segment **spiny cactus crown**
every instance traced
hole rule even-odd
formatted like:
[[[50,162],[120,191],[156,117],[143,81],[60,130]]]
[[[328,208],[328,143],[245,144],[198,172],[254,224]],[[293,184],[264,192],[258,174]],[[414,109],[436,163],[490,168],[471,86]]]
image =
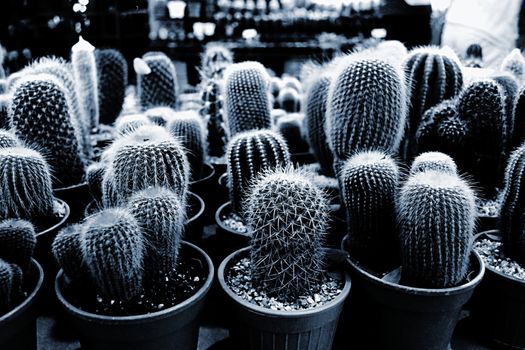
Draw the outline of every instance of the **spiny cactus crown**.
[[[475,196],[468,184],[456,175],[444,172],[430,170],[410,176],[402,188],[398,204],[398,215],[400,226],[400,233],[402,264],[402,283],[423,288],[440,288],[455,287],[463,282],[468,271],[470,254],[472,249],[473,233],[475,226]]]
[[[0,222],[0,258],[10,262],[16,264],[25,270],[30,266],[31,259],[33,255],[37,240],[35,230],[32,224],[28,221],[17,219],[7,219]]]
[[[310,293],[318,288],[323,274],[324,255],[322,245],[328,226],[328,202],[323,192],[306,177],[298,171],[288,168],[288,169],[265,172],[254,184],[245,204],[245,215],[247,223],[252,231],[251,252],[251,275],[253,283],[266,291],[269,295],[288,300]]]
[[[118,116],[121,111],[123,106],[128,79],[128,66],[125,58],[118,50],[114,49],[95,50],[98,79],[98,95],[100,122],[106,124],[111,124]]]
[[[1,129],[0,130],[0,148],[4,148],[21,146],[20,140],[18,138],[13,132],[7,130]]]
[[[53,204],[54,202],[50,171],[48,165],[40,153],[30,149],[22,147],[0,148],[0,219],[11,218],[33,219],[50,215],[53,211]]]
[[[171,59],[163,53],[157,52],[152,53],[148,53],[143,56],[142,61],[147,69],[144,73],[136,70],[137,76],[137,94],[143,111],[153,107],[164,106],[175,108],[177,107],[178,85],[175,66]]]
[[[472,44],[467,48],[466,53],[466,55],[464,61],[464,63],[465,67],[478,68],[482,68],[483,66],[483,52],[482,47],[478,44]]]
[[[525,80],[525,59],[522,54],[519,48],[516,48],[511,51],[503,60],[501,64],[500,70],[504,72],[508,72],[512,74],[518,81],[521,85]]]
[[[412,176],[422,172],[433,170],[445,173],[452,175],[458,174],[457,166],[453,159],[448,155],[444,153],[438,152],[425,152],[416,157],[413,162],[410,169],[410,175]]]
[[[395,40],[387,40],[381,42],[373,49],[373,53],[375,56],[388,61],[394,64],[397,63],[401,63],[408,53],[408,51],[405,45],[399,41]]]
[[[133,133],[135,131],[140,127],[146,125],[153,125],[150,119],[143,114],[126,114],[128,115],[123,115],[117,118],[115,122],[115,129],[118,135],[122,136]]]
[[[250,184],[263,170],[275,168],[280,166],[284,167],[290,165],[290,155],[285,140],[278,134],[269,130],[261,130],[257,131],[251,131],[239,134],[229,141],[227,152],[227,169],[230,192],[230,199],[233,211],[239,214],[241,213],[241,206]]]

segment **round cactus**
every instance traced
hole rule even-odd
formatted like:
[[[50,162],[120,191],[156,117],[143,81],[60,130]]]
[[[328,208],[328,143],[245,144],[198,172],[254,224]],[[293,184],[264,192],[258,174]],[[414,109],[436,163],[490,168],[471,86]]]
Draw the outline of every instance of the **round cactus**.
[[[137,94],[143,111],[153,107],[164,106],[175,108],[177,107],[178,86],[175,66],[171,59],[163,53],[157,52],[151,52],[144,55],[142,59],[142,63],[146,71],[138,71],[135,64],[137,76]]]
[[[482,68],[483,66],[483,52],[482,47],[478,44],[472,44],[467,48],[466,52],[466,56],[464,62],[465,67],[478,68]]]
[[[118,116],[122,109],[124,101],[128,78],[128,66],[125,58],[118,50],[114,49],[95,50],[98,79],[98,95],[100,122],[106,124],[111,124]]]
[[[102,197],[102,185],[104,177],[106,170],[107,164],[103,162],[94,162],[87,167],[86,174],[86,180],[88,184],[89,190],[94,199],[99,201]]]
[[[9,115],[8,113],[10,104],[12,100],[12,96],[8,94],[0,94],[0,128],[9,129],[11,124],[10,121]]]
[[[8,219],[0,222],[0,257],[8,262],[13,263],[19,266],[24,270],[29,267],[37,241],[34,227],[30,222],[18,219]]]
[[[207,126],[207,148],[210,156],[220,157],[224,155],[225,146],[227,141],[226,138],[226,132],[224,128],[223,105],[223,99],[221,93],[219,81],[213,80],[209,80],[205,85],[201,94],[203,105],[200,111],[201,116],[206,120]]]
[[[410,169],[410,176],[412,176],[422,172],[429,171],[437,171],[454,175],[458,174],[457,166],[453,159],[446,154],[439,152],[425,152],[416,157],[413,162]]]

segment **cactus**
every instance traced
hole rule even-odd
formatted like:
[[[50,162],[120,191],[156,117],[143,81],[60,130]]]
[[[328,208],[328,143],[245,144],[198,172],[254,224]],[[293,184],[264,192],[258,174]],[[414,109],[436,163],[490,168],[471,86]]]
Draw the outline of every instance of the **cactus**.
[[[0,258],[0,313],[3,315],[7,313],[19,300],[23,296],[22,292],[23,276],[22,271],[19,266],[8,262]]]
[[[453,159],[446,154],[439,152],[425,152],[416,157],[413,162],[410,169],[410,176],[413,176],[419,173],[429,171],[435,171],[445,173],[452,175],[457,175],[458,173],[457,166]]]
[[[290,87],[286,87],[281,90],[277,98],[279,108],[284,110],[288,113],[296,113],[300,111],[301,106],[301,102],[299,93],[294,89]]]
[[[270,104],[268,99],[267,88],[269,79],[266,70],[260,63],[248,61],[231,65],[226,70],[224,74],[225,78],[224,89],[225,106],[230,138],[241,132],[260,129],[267,129],[271,128]]]
[[[131,197],[127,207],[131,213],[137,220],[144,232],[145,236],[145,244],[147,248],[147,252],[144,263],[144,270],[149,274],[148,279],[154,286],[166,281],[166,276],[175,269],[185,221],[185,211],[177,195],[171,191],[164,188],[151,188],[138,192]]]
[[[84,175],[85,169],[85,160],[79,143],[81,128],[75,119],[71,117],[67,96],[61,83],[54,76],[41,74],[43,75],[30,75],[20,79],[15,88],[10,112],[11,122],[18,137],[28,143],[37,145],[48,157],[49,163],[55,174],[53,185],[57,187],[66,187],[80,183]]]
[[[505,108],[505,124],[504,128],[506,131],[507,136],[505,144],[505,153],[508,154],[515,147],[519,146],[520,142],[516,142],[514,139],[515,117],[514,112],[514,106],[518,91],[518,85],[516,80],[509,74],[500,74],[491,78],[497,82],[500,86],[504,96]]]
[[[137,76],[137,93],[142,110],[146,110],[153,107],[164,106],[173,108],[177,107],[178,86],[175,65],[164,53],[156,52],[145,54],[142,59],[146,71],[138,71],[135,64]]]
[[[404,130],[407,106],[407,94],[403,71],[386,62],[372,58],[367,58],[357,54],[352,54],[340,60],[329,88],[327,104],[326,131],[329,145],[337,161],[342,161],[348,158],[353,154],[362,150],[371,149],[383,150],[389,153],[396,153],[400,144]]]
[[[0,81],[0,94],[4,94],[7,90],[7,80],[5,78],[1,78]],[[1,71],[1,67],[0,69]]]
[[[234,212],[241,214],[242,204],[245,196],[252,181],[264,170],[279,167],[284,167],[290,165],[290,155],[285,141],[280,135],[272,131],[266,130],[260,130],[258,131],[250,131],[239,134],[230,140],[227,150],[227,166],[228,180],[230,191],[230,201]]]
[[[475,196],[468,184],[456,175],[443,172],[429,170],[410,176],[402,188],[398,204],[398,217],[400,225],[400,233],[402,264],[402,272],[401,283],[423,288],[445,288],[457,286],[463,282],[468,271],[469,261],[473,239],[473,231],[475,227]]]
[[[283,88],[289,87],[294,89],[294,90],[300,94],[302,93],[302,85],[300,81],[296,78],[292,76],[283,76],[282,79]]]
[[[36,236],[34,227],[30,222],[18,219],[8,219],[0,222],[0,257],[8,262],[13,263],[19,266],[24,270],[29,268],[31,260],[36,244]]]
[[[7,129],[11,128],[10,127],[10,120],[9,115],[8,113],[10,104],[12,100],[12,96],[7,94],[0,94],[0,128]]]
[[[86,180],[91,194],[95,200],[100,200],[102,197],[102,185],[107,165],[105,162],[94,162],[87,167],[86,174]]]
[[[507,72],[514,76],[521,86],[525,81],[525,59],[521,53],[520,49],[516,48],[511,51],[503,60],[501,64],[500,71]]]
[[[289,148],[290,154],[308,152],[309,148],[308,145],[303,136],[302,127],[304,120],[304,114],[298,113],[294,113],[283,117],[279,119],[275,125],[275,130],[281,134],[286,141]]]
[[[408,53],[408,51],[405,45],[399,41],[395,40],[387,40],[385,41],[381,41],[376,47],[372,49],[373,54],[392,63],[400,63],[404,60]]]
[[[405,159],[410,161],[415,155],[415,135],[419,124],[425,111],[443,101],[454,97],[461,91],[463,84],[463,77],[458,58],[449,50],[430,47],[424,47],[412,51],[404,62],[404,67],[412,86],[411,101],[411,108],[408,114],[407,127],[405,131]]]
[[[209,80],[204,87],[202,93],[202,99],[203,105],[200,111],[201,116],[207,121],[207,148],[210,156],[221,157],[224,155],[225,146],[227,141],[226,138],[226,133],[224,129],[223,104],[219,82],[215,80]]]
[[[467,48],[466,52],[466,56],[464,62],[464,66],[466,67],[477,68],[482,68],[483,66],[483,54],[482,47],[478,44],[472,44]]]
[[[61,230],[54,239],[51,247],[52,253],[59,266],[63,269],[66,276],[73,279],[78,279],[85,276],[87,267],[84,265],[81,249],[80,241],[82,226],[81,224],[74,224],[65,227]]]
[[[289,169],[266,172],[256,181],[247,199],[245,216],[252,233],[250,256],[251,277],[254,284],[271,296],[284,300],[293,300],[299,296],[310,294],[319,288],[323,274],[324,253],[322,249],[322,244],[328,228],[328,203],[324,193],[299,171]]]
[[[347,249],[351,257],[374,271],[385,271],[395,266],[399,258],[398,246],[396,229],[395,203],[400,175],[399,170],[394,160],[385,153],[376,151],[362,151],[345,161],[339,178],[342,199],[346,210],[348,226],[347,239]]]
[[[86,41],[80,36],[78,42],[71,48],[71,59],[75,81],[80,103],[89,122],[90,130],[98,129],[99,119],[98,83],[97,74],[97,67],[94,48],[90,43]]]
[[[163,128],[158,126],[142,126],[133,133],[115,141],[109,151],[108,167],[103,180],[103,204],[107,206],[124,204],[133,193],[154,186],[163,186],[175,192],[184,205],[189,176],[189,164],[182,145]]]
[[[30,149],[22,147],[0,149],[0,219],[12,218],[33,219],[52,215],[54,203],[50,171],[48,165],[40,153]]]
[[[122,109],[124,101],[128,78],[128,66],[125,58],[117,49],[105,49],[103,50],[96,50],[95,54],[98,78],[98,95],[100,122],[106,124],[112,124],[118,116]]]
[[[183,111],[179,112],[176,112],[167,127],[168,131],[181,142],[182,146],[187,150],[187,157],[189,162],[191,173],[191,179],[195,181],[200,179],[202,175],[203,166],[206,159],[206,154],[205,143],[206,137],[203,123],[197,112],[193,111]]]
[[[200,71],[202,76],[206,79],[218,79],[222,78],[224,71],[227,67],[233,63],[233,55],[231,51],[225,47],[221,45],[215,44],[208,44],[201,58],[201,67]]]
[[[518,147],[525,139],[525,86],[522,86],[519,90],[516,97],[513,111],[514,121],[513,133],[512,138],[511,147]]]
[[[146,110],[144,114],[150,121],[153,124],[161,126],[166,126],[169,121],[173,118],[175,112],[172,108],[168,107],[157,107]]]
[[[143,114],[130,114],[126,115],[123,115],[117,118],[115,122],[115,129],[118,135],[123,136],[132,133],[142,126],[147,125],[151,125],[153,124],[150,119]]]
[[[284,85],[283,86],[282,80],[278,77],[271,77],[270,79],[269,90],[274,99],[277,100],[277,98],[280,92]]]
[[[21,146],[21,144],[19,140],[16,135],[12,132],[7,130],[0,129],[0,148],[5,148]]]

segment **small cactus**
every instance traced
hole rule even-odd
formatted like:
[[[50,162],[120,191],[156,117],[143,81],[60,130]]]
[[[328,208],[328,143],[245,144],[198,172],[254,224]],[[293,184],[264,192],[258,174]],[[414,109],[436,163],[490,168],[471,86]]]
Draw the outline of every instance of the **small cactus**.
[[[137,64],[135,64],[135,70],[137,74],[137,94],[143,111],[153,107],[165,106],[173,108],[177,108],[178,85],[175,66],[171,59],[163,53],[159,52],[151,52],[144,55],[142,59],[136,59],[144,65],[145,70],[141,70],[137,69]]]
[[[242,203],[252,181],[264,170],[280,167],[284,167],[290,165],[290,155],[285,141],[280,135],[272,131],[266,130],[252,131],[239,134],[230,140],[227,150],[227,166],[228,180],[230,191],[230,201],[234,212],[242,214]]]
[[[111,124],[118,116],[122,109],[124,101],[128,78],[128,66],[125,58],[118,50],[114,49],[95,50],[98,79],[98,95],[100,122],[106,124]]]
[[[59,266],[63,269],[66,276],[73,279],[81,278],[85,276],[86,267],[84,264],[81,250],[80,239],[80,235],[82,228],[82,224],[74,224],[66,227],[61,230],[54,239],[51,248],[53,255]]]
[[[419,173],[429,171],[436,171],[453,175],[457,175],[458,173],[457,165],[451,157],[446,154],[439,152],[425,152],[416,157],[413,162],[410,169],[410,176],[413,176]]]
[[[328,228],[328,202],[323,192],[298,171],[289,169],[266,172],[255,182],[246,201],[245,210],[246,221],[252,232],[250,260],[251,260],[251,276],[253,283],[265,291],[268,295],[285,300],[292,300],[297,297],[311,293],[317,289],[322,279],[324,263],[322,244]]]
[[[346,209],[348,226],[347,243],[347,250],[352,258],[362,263],[367,267],[376,271],[385,271],[395,266],[399,260],[397,246],[395,202],[398,190],[399,180],[399,168],[393,159],[385,153],[376,151],[363,151],[345,161],[339,179],[342,199]]]
[[[466,52],[466,56],[464,62],[464,66],[466,67],[477,68],[482,68],[483,66],[483,52],[482,47],[478,44],[472,44],[467,48]]]
[[[207,126],[207,144],[208,154],[211,156],[220,157],[224,155],[225,147],[227,142],[226,137],[226,132],[224,128],[224,123],[223,100],[221,93],[219,81],[209,80],[205,85],[201,94],[203,105],[200,111],[200,115],[206,120]]]
[[[153,124],[150,119],[143,114],[130,114],[126,115],[123,115],[117,118],[115,122],[115,129],[118,135],[123,136],[132,133],[140,127],[146,125],[151,125]]]
[[[260,129],[267,129],[271,128],[270,104],[268,98],[267,89],[269,78],[265,69],[260,63],[248,61],[231,65],[226,70],[224,76],[224,90],[223,94],[225,99],[226,120],[229,130],[230,138],[241,132]]]
[[[13,263],[19,266],[24,270],[29,267],[37,241],[34,227],[30,222],[18,219],[8,219],[0,222],[0,257],[8,262]]]
[[[286,87],[281,90],[277,98],[279,108],[284,110],[288,113],[296,113],[300,111],[301,107],[301,98],[298,92],[294,89],[290,87]]]
[[[19,266],[8,262],[0,258],[0,313],[3,314],[7,313],[18,301],[23,296],[22,292],[23,276],[22,271]]]
[[[434,171],[426,171],[410,176],[402,188],[399,200],[398,215],[400,226],[400,232],[402,267],[402,283],[423,288],[445,288],[457,286],[463,282],[468,271],[470,254],[472,249],[476,210],[474,193],[467,183],[455,175],[444,172]]]
[[[40,153],[30,149],[22,147],[0,149],[0,219],[13,218],[18,218],[31,220],[40,217],[50,216],[53,211],[54,202],[50,171],[48,165]]]
[[[302,128],[304,120],[304,114],[298,113],[294,113],[283,117],[278,120],[274,127],[276,131],[280,133],[286,141],[289,148],[290,154],[308,152],[309,148],[308,143],[304,140]]]
[[[521,86],[525,81],[525,59],[521,53],[520,49],[516,48],[511,51],[503,60],[501,64],[500,70],[504,72],[508,72],[514,76]]]
[[[16,135],[12,132],[7,130],[0,129],[0,148],[5,148],[21,146],[21,144],[19,140]]]

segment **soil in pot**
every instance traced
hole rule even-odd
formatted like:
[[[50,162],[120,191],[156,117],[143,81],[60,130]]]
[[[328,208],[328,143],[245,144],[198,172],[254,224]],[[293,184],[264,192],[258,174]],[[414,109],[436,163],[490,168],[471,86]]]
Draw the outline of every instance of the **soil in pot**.
[[[476,202],[477,212],[478,219],[476,228],[477,232],[481,232],[496,229],[499,217],[499,213],[501,205],[500,200],[482,200],[478,199]]]

